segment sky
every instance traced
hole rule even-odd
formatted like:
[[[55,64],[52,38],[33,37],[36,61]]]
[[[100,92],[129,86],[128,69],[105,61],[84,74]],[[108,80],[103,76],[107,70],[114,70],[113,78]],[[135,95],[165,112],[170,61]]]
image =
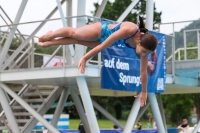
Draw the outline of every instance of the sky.
[[[154,0],[158,12],[162,11],[162,17],[161,15],[162,23],[172,22],[183,21],[192,20],[196,20],[200,18],[199,8],[200,2],[200,0]],[[28,2],[21,19],[20,22],[26,22],[30,21],[43,20],[51,11],[56,5],[56,0],[28,0]],[[6,12],[11,19],[14,20],[17,12],[22,1],[23,0],[0,0],[0,4],[1,6]],[[51,22],[44,27],[44,28],[40,30],[37,35],[45,33],[48,29],[56,30],[56,29],[61,27],[62,25],[63,24],[59,21],[55,21],[57,22]],[[86,12],[85,10],[86,15],[92,15],[91,13],[94,9],[93,2],[97,2],[101,3],[102,0],[86,0]],[[22,26],[19,26],[19,28],[23,29],[23,33],[26,34],[30,34],[35,28],[39,23],[35,24],[31,24]],[[161,32],[167,34],[172,33],[172,25],[162,25],[161,28]],[[183,28],[189,24],[190,23],[183,23],[179,24],[175,24],[175,30],[177,31]],[[76,8],[77,0],[73,0],[73,15],[76,15]],[[60,17],[58,12],[56,12],[54,16],[51,18],[56,18]],[[4,21],[0,18],[0,25],[5,25]],[[0,9],[0,14],[5,17],[1,10]],[[65,11],[65,3],[63,6],[63,10]],[[2,30],[6,30],[6,28],[2,28]]]

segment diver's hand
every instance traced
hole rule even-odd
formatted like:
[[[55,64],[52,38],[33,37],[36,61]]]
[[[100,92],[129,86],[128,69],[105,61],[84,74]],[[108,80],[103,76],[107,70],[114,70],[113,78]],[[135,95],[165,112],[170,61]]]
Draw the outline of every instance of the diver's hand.
[[[139,97],[140,99],[140,106],[142,106],[146,105],[147,96],[147,92],[145,91],[146,92],[143,91],[138,95],[134,97]]]
[[[147,68],[151,70],[149,71],[153,71],[154,69],[154,65],[150,63],[152,62],[148,61],[148,65],[147,66],[149,67]]]
[[[85,72],[86,63],[86,59],[83,57],[82,57],[79,62],[78,68],[81,74],[84,74]]]
[[[157,63],[157,58],[156,51],[153,51],[151,55],[151,58],[154,63]]]

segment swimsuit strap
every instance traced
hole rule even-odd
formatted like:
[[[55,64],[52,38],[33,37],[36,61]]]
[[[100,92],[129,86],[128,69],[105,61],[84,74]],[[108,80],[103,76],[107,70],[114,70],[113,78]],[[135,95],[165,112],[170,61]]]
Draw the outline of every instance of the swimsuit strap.
[[[114,32],[120,29],[120,27],[122,23],[119,23],[118,25],[114,27],[111,31]]]
[[[131,36],[123,40],[126,41],[128,39],[132,38],[134,36],[139,32],[139,27],[136,32]]]
[[[132,36],[125,39],[124,40],[124,44],[128,47],[134,49],[136,48],[134,48],[129,46],[126,42],[126,40],[130,39],[131,38],[136,35],[139,31],[139,27],[137,30]]]

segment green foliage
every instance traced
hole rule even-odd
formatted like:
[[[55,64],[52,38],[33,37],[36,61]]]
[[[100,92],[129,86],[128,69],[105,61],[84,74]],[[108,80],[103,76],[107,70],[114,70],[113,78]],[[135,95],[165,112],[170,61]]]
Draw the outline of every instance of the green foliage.
[[[19,47],[22,41],[21,39],[13,38],[12,43],[11,41],[10,49],[15,50]],[[2,46],[4,46],[6,39],[4,39],[3,43],[2,41]],[[1,35],[0,40],[3,39],[4,34],[2,34],[2,37]]]
[[[186,118],[187,120],[191,114],[191,108],[195,107],[194,106],[194,102],[191,94],[175,94],[171,95],[166,95],[162,96],[163,100],[163,104],[165,109],[165,113],[169,115],[170,117],[171,122],[175,125],[180,124],[182,120],[182,119]]]
[[[54,45],[54,46],[44,48],[40,47],[35,43],[34,47],[35,49],[35,53],[49,54],[49,55],[53,54],[53,52],[57,49],[55,48],[59,47]],[[58,56],[62,56],[62,48],[56,55]]]
[[[113,129],[113,127],[114,123],[111,121],[107,119],[98,119],[98,124],[100,129]],[[69,128],[72,129],[77,129],[79,124],[81,121],[80,119],[71,119],[70,117],[69,124],[70,124]],[[142,126],[142,129],[148,128],[145,126],[147,125],[147,121],[145,120],[146,121],[141,120],[140,122]],[[122,125],[126,125],[127,120],[119,120],[119,121]],[[173,127],[169,124],[167,124],[167,126],[168,128]],[[151,129],[152,127],[152,122],[151,124]],[[133,128],[134,130],[134,125]]]
[[[35,53],[50,54],[52,54],[58,46],[53,46],[45,48],[39,47],[35,42],[34,46],[35,50]],[[13,40],[12,41],[9,49],[14,50],[16,50],[21,44],[23,42],[22,39],[17,38],[13,38]],[[62,55],[62,50],[60,50],[57,55],[60,56]],[[4,39],[3,43],[1,44],[4,46],[6,40]],[[30,45],[28,45],[24,48],[26,48]],[[1,37],[0,37],[1,40],[3,38]]]
[[[123,106],[128,106],[132,105],[133,101],[134,101],[134,97],[107,97],[95,96],[91,99],[93,99],[99,104],[103,107],[110,113],[114,115],[118,119],[122,119],[123,116],[127,114],[124,114]],[[100,120],[101,119],[105,118],[101,113],[96,110],[97,114],[97,116]]]
[[[109,1],[108,1],[104,11],[102,15],[102,18],[104,18],[116,21],[120,16],[126,9],[130,4],[131,4],[132,0],[115,0],[113,3]],[[137,19],[139,15],[143,17],[145,21],[146,15],[146,0],[140,0],[136,6],[133,9],[137,11],[134,13],[129,13],[129,14],[125,19],[124,21],[130,21],[137,24]],[[159,26],[155,25],[161,22],[161,18],[162,12],[158,12],[157,13],[156,8],[154,3],[154,29],[158,29],[158,27]],[[94,15],[95,15],[99,6],[98,3],[94,3],[95,9],[96,10],[92,12],[93,14]]]
[[[98,124],[100,129],[113,129],[113,127],[114,123],[112,121],[105,119],[103,119],[99,120],[98,118]],[[69,128],[72,129],[77,129],[79,124],[81,121],[80,119],[70,119],[69,121],[70,125]],[[120,123],[124,125],[126,124],[126,120],[119,120]],[[144,124],[142,123],[146,123],[142,121],[141,123]]]
[[[171,122],[175,125],[180,124],[181,120],[185,118],[187,119],[191,114],[191,107],[192,109],[195,105],[196,106],[198,111],[197,110],[197,115],[198,119],[200,118],[199,109],[200,111],[199,98],[200,100],[199,96],[200,96],[199,94],[181,94],[179,95],[164,95],[163,97],[164,107],[166,112],[170,117]],[[188,49],[187,51],[187,59],[197,59],[198,55],[198,53],[197,49]],[[180,53],[180,59],[183,60],[184,60],[184,50],[181,50]],[[191,42],[190,41],[187,45],[188,48],[191,47],[195,47],[195,44]],[[175,55],[176,59],[177,61],[178,59],[178,53]]]
[[[187,59],[197,59],[198,57],[198,49],[196,48],[194,49],[188,49],[186,50],[187,54]],[[184,50],[180,50],[180,60],[184,60]],[[195,44],[191,42],[190,41],[187,45],[187,48],[190,48],[195,47]],[[178,58],[179,54],[177,53],[176,52],[175,59],[178,60]]]
[[[181,47],[181,43],[183,47],[184,42],[183,37],[183,31],[186,30],[199,29],[200,25],[200,20],[196,20],[198,21],[194,21],[190,24],[184,28],[179,31],[181,32],[176,32],[175,37],[176,35],[176,44],[177,44],[176,48],[177,48]],[[186,35],[187,39],[187,43],[190,42],[194,42],[192,43],[197,44],[197,32],[195,31],[193,32],[189,32],[186,34],[187,36]]]
[[[186,30],[199,29],[200,25],[200,20],[196,20],[198,21],[194,21],[190,24],[184,28],[183,27],[180,31],[176,32],[175,33],[175,49],[181,48],[184,47],[184,42],[183,31]],[[191,42],[195,44],[198,44],[197,43],[197,32],[195,31],[193,32],[187,32],[186,37],[187,44]],[[172,51],[171,50],[171,45],[167,45],[166,48],[166,50],[168,54],[168,56],[170,56]],[[171,40],[172,38],[168,36],[167,37],[166,41],[169,42],[166,44],[171,44],[172,40]],[[194,45],[196,46],[198,45]]]
[[[33,52],[37,53],[46,54],[50,55],[55,51],[58,46],[53,46],[46,48],[39,47],[36,43],[34,45],[35,51]],[[23,42],[22,39],[18,38],[13,38],[13,40],[12,41],[9,49],[12,50],[16,50],[21,44]],[[34,56],[35,60],[34,63],[34,67],[41,67],[43,64],[43,57],[40,55],[36,55]],[[60,49],[56,55],[57,56],[62,56],[62,49]],[[22,68],[27,68],[27,61],[25,61],[21,67]],[[27,46],[21,51],[25,51],[30,45],[28,43]],[[5,38],[2,44],[3,47],[4,45],[6,40]],[[21,53],[15,58],[17,59],[22,53]],[[13,52],[9,52],[10,56]],[[0,38],[1,40],[3,36],[3,35]]]

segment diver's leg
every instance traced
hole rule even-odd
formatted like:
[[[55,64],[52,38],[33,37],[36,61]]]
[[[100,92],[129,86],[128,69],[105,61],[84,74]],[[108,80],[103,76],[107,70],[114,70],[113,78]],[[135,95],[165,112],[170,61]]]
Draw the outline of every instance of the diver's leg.
[[[39,38],[39,42],[44,42],[49,41],[55,38],[60,37],[68,37],[73,38],[77,40],[91,41],[95,41],[99,39],[101,34],[101,29],[102,27],[100,22],[96,22],[96,23],[84,26],[79,28],[65,27],[59,29],[55,31],[50,31],[48,32],[44,35]]]
[[[46,47],[54,45],[64,45],[75,44],[79,44],[93,48],[100,44],[98,41],[86,41],[73,39],[73,38],[66,37],[64,38],[56,39],[49,41],[38,43],[38,46],[42,47]]]

